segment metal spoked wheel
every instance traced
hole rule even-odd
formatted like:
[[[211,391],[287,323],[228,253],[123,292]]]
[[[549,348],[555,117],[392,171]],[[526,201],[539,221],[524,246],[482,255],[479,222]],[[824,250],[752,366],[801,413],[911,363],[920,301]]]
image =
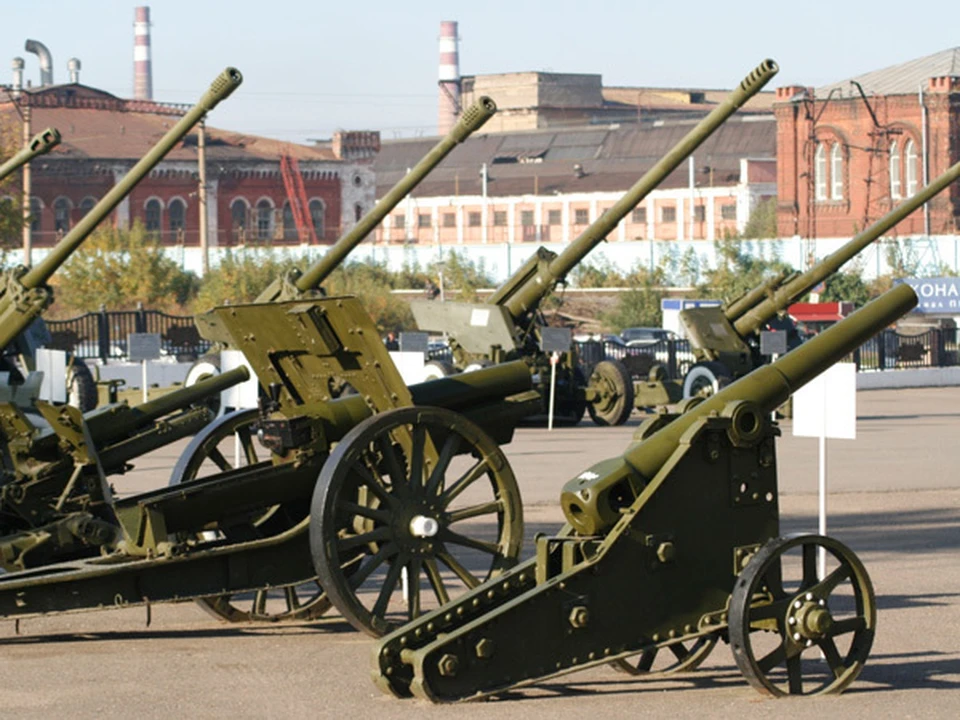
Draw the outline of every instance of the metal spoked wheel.
[[[684,377],[683,388],[683,398],[698,397],[709,397],[717,393],[732,381],[727,367],[721,363],[710,361],[693,365]]]
[[[718,635],[712,634],[699,637],[691,642],[679,642],[663,647],[646,650],[634,658],[616,660],[610,664],[617,670],[635,676],[642,676],[651,679],[665,675],[693,671],[704,661],[717,644]]]
[[[589,386],[595,390],[595,399],[588,403],[587,409],[594,423],[601,426],[620,426],[629,418],[634,406],[634,390],[631,375],[621,362],[613,360],[608,360],[597,363],[589,380]]]
[[[170,486],[192,481],[239,467],[261,464],[266,468],[271,466],[269,450],[260,444],[256,431],[257,410],[251,409],[237,411],[223,416],[194,437],[175,466],[170,479]],[[213,596],[196,600],[203,609],[219,619],[229,622],[269,622],[316,619],[329,609],[331,603],[315,578],[297,585],[264,588],[244,594]],[[305,503],[300,507],[278,505],[265,508],[246,520],[218,530],[202,532],[200,539],[209,541],[223,538],[240,541],[270,536],[291,528],[305,516],[308,510]]]
[[[522,505],[516,479],[500,448],[472,422],[452,411],[436,408],[409,407],[378,414],[355,426],[336,447],[320,473],[311,508],[310,543],[317,574],[335,606],[354,627],[378,637],[516,564],[522,541]]]
[[[730,603],[729,622],[730,643],[737,664],[749,682],[760,692],[771,695],[814,695],[839,693],[853,682],[861,671],[871,648],[876,629],[876,607],[873,589],[865,569],[852,551],[838,541],[818,535],[798,535],[770,540],[749,562],[738,578]],[[818,559],[821,547],[826,551],[825,575],[819,576]]]

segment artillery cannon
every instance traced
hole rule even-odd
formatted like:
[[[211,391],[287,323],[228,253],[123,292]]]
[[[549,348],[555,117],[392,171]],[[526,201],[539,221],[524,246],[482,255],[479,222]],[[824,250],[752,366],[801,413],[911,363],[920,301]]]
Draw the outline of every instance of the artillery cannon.
[[[887,213],[875,223],[805,272],[777,276],[721,307],[698,307],[681,311],[680,318],[697,362],[687,371],[682,386],[682,397],[715,393],[731,381],[748,373],[765,362],[760,352],[757,333],[817,285],[839,270],[847,262],[909,215],[960,178],[960,163],[957,163],[912,196]],[[791,324],[788,328],[788,347],[795,347],[801,340]],[[655,405],[638,396],[637,405]]]
[[[425,611],[430,603],[420,595],[421,584],[432,589],[438,603],[503,571],[518,559],[523,512],[515,479],[497,443],[509,442],[518,419],[539,403],[525,363],[508,363],[464,376],[405,387],[361,302],[349,296],[218,307],[197,318],[205,337],[242,350],[267,392],[255,414],[258,432],[252,433],[250,414],[227,414],[214,425],[222,432],[196,437],[176,467],[171,487],[121,499],[108,496],[89,510],[102,556],[45,566],[0,576],[0,615],[15,616],[101,607],[106,606],[202,599],[220,617],[270,619],[316,617],[334,602],[353,621],[378,634]],[[331,472],[319,510],[309,512],[319,473]],[[311,554],[330,552],[320,586]],[[218,440],[231,440],[238,429],[239,449],[235,456],[223,451]],[[333,398],[338,383],[349,384],[358,394]],[[400,577],[405,575],[410,605],[401,607]],[[279,596],[279,610],[269,597],[273,589]],[[250,610],[239,610],[243,599],[250,600]]]
[[[293,268],[283,276],[275,279],[256,299],[257,303],[277,302],[315,296],[322,294],[321,285],[354,248],[361,243],[418,184],[459,144],[485,124],[496,111],[496,105],[490,97],[482,96],[472,105],[464,111],[455,126],[348,231],[339,238],[320,259],[305,271]],[[212,352],[197,361],[188,372],[185,384],[189,386],[205,377],[219,373],[220,367],[217,352]]]
[[[549,387],[550,367],[548,354],[540,350],[541,303],[580,261],[612,232],[622,219],[717,128],[776,74],[778,66],[768,59],[751,72],[730,95],[692,130],[609,209],[558,255],[542,247],[484,303],[475,304],[446,302],[412,301],[411,308],[419,327],[424,330],[444,331],[450,338],[456,364],[461,370],[473,366],[521,358],[530,365],[531,373],[540,379],[537,385],[543,399],[545,413]],[[587,407],[594,421],[602,425],[616,425],[625,422],[633,408],[634,394],[630,376],[619,362],[604,361],[598,364],[589,380],[583,377],[574,354],[566,353],[557,373],[557,414],[576,424]]]
[[[721,638],[729,640],[737,664],[753,687],[772,695],[839,693],[856,679],[869,653],[876,626],[876,603],[868,574],[853,552],[836,540],[816,535],[779,537],[775,439],[779,432],[769,415],[795,391],[918,303],[913,290],[901,285],[770,365],[757,369],[708,399],[693,399],[683,415],[647,419],[624,454],[594,465],[564,485],[560,501],[568,525],[555,537],[538,537],[535,557],[381,639],[373,655],[375,683],[387,693],[445,702],[485,696],[608,662],[641,675],[661,650],[673,655],[676,667],[695,667]],[[822,547],[828,558],[825,576],[818,575],[817,554]]]
[[[15,171],[33,159],[49,152],[61,142],[61,135],[57,129],[52,127],[39,132],[28,142],[27,146],[19,151],[0,166],[0,181],[4,180]]]
[[[73,407],[57,408],[28,396],[20,403],[27,411],[13,403],[0,403],[0,427],[6,447],[6,461],[0,481],[0,563],[11,569],[99,551],[97,540],[103,528],[95,522],[87,509],[111,495],[105,476],[129,470],[128,460],[198,431],[214,418],[206,403],[223,389],[249,377],[245,368],[203,386],[171,392],[160,399],[137,407],[117,403],[83,415]],[[0,343],[14,342],[53,299],[47,280],[120,201],[205,114],[240,85],[241,75],[230,67],[216,79],[197,105],[181,118],[117,185],[113,187],[39,265],[31,269],[22,266],[8,272],[0,301]],[[39,385],[28,377],[27,389]]]

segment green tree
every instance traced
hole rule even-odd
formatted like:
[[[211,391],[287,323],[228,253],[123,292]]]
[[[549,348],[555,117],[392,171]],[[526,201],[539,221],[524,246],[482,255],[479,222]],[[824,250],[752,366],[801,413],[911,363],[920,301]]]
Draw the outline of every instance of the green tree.
[[[759,202],[753,209],[740,237],[746,239],[766,239],[778,237],[777,218],[777,197],[771,197]]]
[[[296,260],[287,254],[270,247],[246,247],[238,249],[225,251],[217,265],[209,269],[202,280],[192,305],[193,312],[202,312],[226,302],[239,303],[252,302],[275,279],[281,276],[297,265]]]
[[[627,327],[644,326],[660,327],[662,321],[661,300],[665,294],[663,289],[667,284],[666,271],[662,268],[657,268],[652,271],[646,268],[636,268],[627,279],[627,284],[633,289],[619,294],[616,306],[611,310],[600,315],[604,326],[617,333]]]
[[[856,307],[860,307],[868,302],[871,297],[870,289],[858,272],[838,272],[827,278],[825,282],[825,289],[820,298],[822,302],[853,302]]]
[[[426,274],[432,282],[439,285],[439,276],[442,271],[444,292],[458,295],[458,300],[472,302],[477,300],[477,290],[490,287],[495,285],[494,281],[485,268],[482,261],[475,263],[465,256],[452,251],[442,261],[430,263]]]
[[[702,297],[712,297],[729,301],[761,284],[770,277],[780,272],[791,270],[790,266],[777,259],[771,260],[751,256],[744,252],[742,241],[734,239],[724,239],[716,243],[718,266],[704,273],[705,281],[697,290]]]
[[[82,251],[75,253],[53,277],[56,301],[55,310],[58,314],[89,312],[97,309],[101,304],[112,310],[133,309],[140,303],[149,308],[181,312],[197,287],[194,274],[183,271],[175,261],[165,255],[159,241],[146,232],[142,224],[138,222],[129,231],[106,226],[97,229],[85,243]]]

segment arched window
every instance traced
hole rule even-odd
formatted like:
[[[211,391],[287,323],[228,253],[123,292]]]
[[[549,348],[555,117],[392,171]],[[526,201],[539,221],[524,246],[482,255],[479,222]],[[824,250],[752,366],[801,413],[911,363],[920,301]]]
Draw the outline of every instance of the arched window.
[[[823,201],[827,199],[827,179],[826,156],[823,144],[818,143],[816,147],[814,159],[815,193],[815,199],[818,201]]]
[[[830,161],[831,185],[831,200],[843,200],[843,155],[841,147],[839,143],[834,143],[831,148]]]
[[[170,232],[177,232],[183,230],[185,226],[186,204],[182,199],[176,198],[170,201],[168,207],[168,224]]]
[[[80,203],[79,208],[83,216],[87,215],[93,208],[96,203],[96,199],[90,196],[86,196]]]
[[[309,202],[309,209],[311,220],[315,234],[319,242],[323,242],[325,237],[325,206],[322,200],[314,199]]]
[[[283,234],[284,240],[291,241],[296,241],[298,238],[298,232],[295,223],[292,208],[290,202],[286,201],[283,206],[282,220],[283,222]]]
[[[262,240],[268,240],[272,238],[273,232],[273,207],[269,200],[264,199],[257,202],[257,237]]]
[[[72,207],[70,200],[64,197],[60,197],[55,200],[54,205],[54,209],[55,231],[60,232],[67,232],[70,228],[70,215]]]
[[[897,142],[893,141],[890,146],[889,155],[890,190],[891,198],[896,199],[902,198],[901,175],[901,160],[900,151]]]
[[[907,141],[904,151],[904,157],[906,188],[906,196],[910,197],[916,194],[918,190],[918,156],[916,146],[912,139]]]
[[[236,199],[231,205],[231,226],[234,231],[247,228],[247,211],[248,205],[243,199]]]
[[[159,232],[161,228],[162,207],[160,201],[155,198],[148,200],[145,206],[145,227],[148,232]]]
[[[42,203],[37,197],[31,197],[29,202],[30,212],[31,233],[39,233],[42,228]]]

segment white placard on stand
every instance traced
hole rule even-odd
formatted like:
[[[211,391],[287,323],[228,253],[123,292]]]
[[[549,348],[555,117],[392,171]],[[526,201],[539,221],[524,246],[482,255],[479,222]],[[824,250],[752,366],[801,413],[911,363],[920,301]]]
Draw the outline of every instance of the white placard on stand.
[[[42,381],[40,387],[39,399],[61,403],[67,401],[66,382],[66,354],[63,350],[43,349],[37,349],[35,353],[35,363],[38,372],[42,372]]]
[[[856,366],[852,363],[838,363],[829,368],[794,394],[793,399],[793,435],[799,437],[816,437],[819,441],[819,535],[826,535],[826,499],[827,491],[826,468],[826,439],[856,439]],[[819,571],[821,579],[825,576],[826,549],[820,548]]]
[[[224,390],[221,395],[221,406],[225,408],[240,409],[257,408],[258,402],[259,384],[255,373],[242,352],[234,350],[225,350],[220,353],[221,372],[227,372],[241,366],[247,367],[250,372],[250,379]]]

